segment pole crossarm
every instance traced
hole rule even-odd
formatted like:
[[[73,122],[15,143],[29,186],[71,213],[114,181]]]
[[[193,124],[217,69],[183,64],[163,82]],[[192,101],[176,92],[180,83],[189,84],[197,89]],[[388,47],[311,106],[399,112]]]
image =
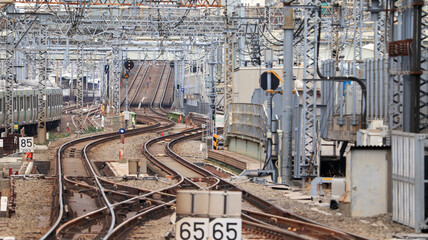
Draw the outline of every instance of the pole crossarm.
[[[80,5],[91,6],[89,5],[98,6],[147,6],[182,7],[223,7],[220,0],[185,0],[181,1],[171,0],[84,0],[80,1],[72,0],[71,1],[67,0],[15,0],[14,3],[24,3],[56,5]]]

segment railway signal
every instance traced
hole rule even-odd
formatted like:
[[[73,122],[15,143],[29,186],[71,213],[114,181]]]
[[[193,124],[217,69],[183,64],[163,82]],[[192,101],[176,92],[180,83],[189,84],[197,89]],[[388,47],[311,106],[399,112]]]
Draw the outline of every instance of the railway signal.
[[[260,77],[260,85],[263,90],[274,90],[278,88],[280,80],[282,82],[283,82],[281,78],[273,71],[266,71],[265,73],[264,71]],[[268,73],[272,73],[271,76],[271,89],[267,89],[267,77]]]
[[[223,148],[223,143],[222,139],[219,138],[221,138],[220,135],[214,134],[213,135],[213,149],[216,150],[222,150]]]
[[[119,131],[121,135],[121,141],[123,145],[125,141],[124,139],[126,139],[124,137],[125,129],[121,128]]]
[[[134,65],[134,62],[131,60],[126,60],[124,64],[125,69],[129,70],[133,69]]]

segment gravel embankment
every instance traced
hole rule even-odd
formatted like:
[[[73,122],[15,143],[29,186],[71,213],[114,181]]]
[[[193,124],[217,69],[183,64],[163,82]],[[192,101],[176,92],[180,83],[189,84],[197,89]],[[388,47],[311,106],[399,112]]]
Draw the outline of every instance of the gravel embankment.
[[[244,189],[288,211],[329,226],[372,239],[391,239],[393,234],[398,233],[413,233],[415,230],[397,223],[393,222],[390,214],[385,214],[372,217],[345,217],[337,210],[332,210],[327,207],[323,207],[313,202],[302,203],[295,200],[290,199],[287,192],[282,190],[274,190],[270,187],[248,182],[236,182],[235,184]]]
[[[119,184],[138,188],[147,190],[152,191],[154,191],[169,187],[170,186],[177,183],[177,181],[173,179],[160,178],[157,180],[126,180],[115,178],[108,178],[108,180],[113,181]]]
[[[17,239],[40,239],[49,228],[52,200],[51,196],[53,189],[53,180],[39,179],[15,179],[16,201],[16,213],[9,218],[0,218],[0,237],[11,236],[15,237]]]
[[[344,216],[337,210],[331,210],[313,202],[302,202],[290,199],[289,192],[281,190],[274,190],[269,187],[243,181],[235,183],[240,187],[274,204],[287,210],[318,222],[327,225],[373,239],[391,239],[394,233],[414,233],[413,229],[393,222],[390,215],[386,214],[373,217],[353,218]],[[9,219],[5,218],[0,219],[0,237],[7,236],[14,236],[18,239],[38,239],[49,229],[48,222],[50,215],[52,201],[51,197],[53,181],[40,179],[28,179],[26,180],[16,180],[17,200],[16,214]],[[141,136],[127,137],[123,146],[118,140],[93,149],[89,154],[91,158],[109,161],[118,160],[119,149],[124,148],[125,158],[132,159],[139,159],[144,158],[140,150],[145,141],[157,136],[156,134],[145,134]],[[135,228],[130,235],[130,239],[164,239],[165,234],[172,228],[169,217],[164,217],[157,220],[151,220]],[[174,151],[190,161],[197,162],[202,162],[206,155],[204,145],[201,152],[201,142],[197,140],[191,140],[175,145]],[[118,183],[150,190],[157,190],[175,183],[175,180],[166,179],[154,180],[130,180],[126,181],[121,178],[108,178],[113,179]],[[56,153],[56,148],[66,141],[76,137],[71,135],[70,137],[53,142],[49,146],[49,151],[35,154],[35,159],[46,159],[53,160]]]

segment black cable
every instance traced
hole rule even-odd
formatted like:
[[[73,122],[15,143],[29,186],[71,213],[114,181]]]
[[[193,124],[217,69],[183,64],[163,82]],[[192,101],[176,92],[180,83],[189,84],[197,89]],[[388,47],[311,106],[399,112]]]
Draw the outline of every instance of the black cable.
[[[367,115],[366,110],[367,112],[366,105],[366,92],[367,94],[366,84],[363,80],[352,76],[341,76],[325,77],[321,72],[318,65],[318,62],[315,62],[315,65],[316,71],[320,79],[314,79],[316,82],[316,80],[327,81],[353,81],[357,82],[360,86],[362,91],[362,95],[363,95],[361,103],[361,119],[362,125],[361,123],[361,128],[364,129],[367,127],[366,116]],[[320,47],[319,47],[321,39],[321,33],[322,21],[319,21],[318,27],[317,46],[316,56],[318,60],[319,58],[319,51]],[[318,11],[321,16],[321,8],[319,8]]]

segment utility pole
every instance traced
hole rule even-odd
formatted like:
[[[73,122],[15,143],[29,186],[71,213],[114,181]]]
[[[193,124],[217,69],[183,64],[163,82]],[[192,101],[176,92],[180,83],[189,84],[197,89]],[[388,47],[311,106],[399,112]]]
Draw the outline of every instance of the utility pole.
[[[216,124],[215,120],[216,116],[216,106],[215,102],[216,98],[216,88],[214,74],[214,67],[216,64],[214,52],[214,42],[212,42],[211,46],[209,66],[210,82],[210,90],[209,94],[210,104],[210,113],[209,130],[208,134],[210,138],[214,135],[212,134],[217,134],[216,128],[215,124]],[[212,148],[212,143],[211,146]]]
[[[283,52],[284,60],[283,69],[284,77],[283,75],[284,82],[282,100],[282,127],[283,134],[282,147],[280,171],[280,177],[279,181],[286,184],[290,184],[292,176],[292,131],[293,109],[294,104],[292,91],[293,89],[293,45],[293,41],[294,23],[293,8],[288,4],[284,2],[284,23],[283,27],[284,33],[284,39]]]
[[[271,70],[273,62],[273,53],[271,49],[266,49],[265,52],[265,61],[267,69],[267,90],[266,88],[267,96],[267,137],[266,135],[267,141],[267,151],[266,168],[275,172],[275,168],[273,163],[272,160],[272,90],[272,82],[271,78],[272,78]],[[273,181],[276,182],[276,178],[274,173],[273,176]]]

